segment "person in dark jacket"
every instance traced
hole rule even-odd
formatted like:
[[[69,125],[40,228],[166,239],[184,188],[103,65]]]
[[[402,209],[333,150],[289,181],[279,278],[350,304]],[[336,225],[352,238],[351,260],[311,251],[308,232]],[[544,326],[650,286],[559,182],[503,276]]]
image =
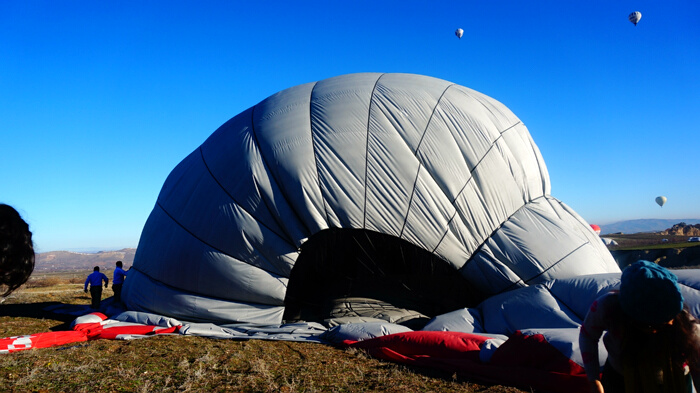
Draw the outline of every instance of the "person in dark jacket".
[[[113,284],[112,286],[114,294],[114,303],[121,303],[122,301],[121,296],[121,292],[124,281],[127,275],[127,271],[122,270],[123,265],[122,261],[117,261],[113,276]]]
[[[108,280],[107,276],[100,272],[98,266],[95,266],[93,272],[87,278],[85,282],[84,288],[84,292],[87,293],[88,289],[88,283],[90,286],[90,290],[92,301],[91,308],[95,309],[99,309],[101,301],[102,291],[102,287],[101,285],[104,280],[104,287],[107,288],[109,280]]]
[[[684,301],[676,274],[652,262],[641,260],[627,267],[623,272],[619,291],[611,291],[597,298],[591,306],[581,327],[579,341],[585,369],[589,379],[590,391],[598,393],[651,393],[684,392],[692,390],[692,384],[700,382],[700,325],[684,305]],[[608,355],[604,368],[600,369],[598,344],[602,336]]]

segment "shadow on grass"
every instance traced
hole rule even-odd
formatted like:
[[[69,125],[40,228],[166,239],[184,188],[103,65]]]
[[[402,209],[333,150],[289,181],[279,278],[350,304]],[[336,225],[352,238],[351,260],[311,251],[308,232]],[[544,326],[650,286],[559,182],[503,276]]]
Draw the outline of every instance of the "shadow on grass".
[[[87,298],[87,304],[74,304],[58,302],[44,302],[13,304],[4,304],[0,305],[0,316],[31,318],[36,319],[54,320],[62,323],[49,329],[53,331],[71,330],[71,323],[78,317],[94,312],[100,312],[109,316],[125,311],[123,305],[119,304],[115,305],[111,297],[102,300],[101,304],[99,309],[94,309],[89,306],[89,298]]]
[[[457,383],[469,383],[490,386],[483,392],[522,393],[526,392],[533,393],[546,393],[527,386],[513,387],[497,385],[498,382],[491,379],[480,378],[476,375],[460,372],[450,371],[439,368],[433,368],[402,364],[403,367],[416,374],[422,375],[428,378],[441,379]],[[389,368],[394,363],[386,361]],[[477,390],[480,392],[483,390]]]
[[[53,331],[69,330],[71,322],[76,318],[74,315],[62,314],[55,313],[51,311],[47,311],[46,308],[57,307],[63,306],[65,304],[58,302],[40,302],[36,303],[12,304],[6,304],[0,305],[0,316],[17,317],[40,319],[46,319],[55,320],[62,323],[49,329]]]

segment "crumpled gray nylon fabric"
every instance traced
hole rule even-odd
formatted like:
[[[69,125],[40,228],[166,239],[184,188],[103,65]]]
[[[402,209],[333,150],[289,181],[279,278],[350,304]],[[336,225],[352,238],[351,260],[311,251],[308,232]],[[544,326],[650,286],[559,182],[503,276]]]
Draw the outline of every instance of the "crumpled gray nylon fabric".
[[[551,195],[548,173],[542,157],[524,124],[503,104],[474,90],[432,77],[409,74],[360,73],[340,76],[293,87],[271,96],[226,122],[172,170],[144,227],[134,262],[124,286],[124,298],[130,310],[150,312],[190,321],[221,323],[281,323],[288,279],[304,240],[329,227],[360,228],[396,236],[440,256],[483,293],[494,294],[551,280],[587,274],[619,272],[619,268],[597,235],[579,215]]]

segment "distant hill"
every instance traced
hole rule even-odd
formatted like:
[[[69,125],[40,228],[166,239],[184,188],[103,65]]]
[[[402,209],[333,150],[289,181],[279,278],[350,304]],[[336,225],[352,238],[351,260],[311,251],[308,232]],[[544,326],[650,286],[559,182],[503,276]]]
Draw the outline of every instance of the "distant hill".
[[[695,225],[684,223],[675,224],[672,228],[660,232],[660,234],[665,235],[683,236],[696,237],[700,237],[700,224],[695,224]]]
[[[700,219],[638,219],[632,220],[622,221],[610,224],[600,225],[601,229],[601,234],[609,234],[621,232],[627,234],[646,232],[659,232],[668,229],[681,222],[685,222],[687,224],[696,224],[700,223]]]
[[[136,248],[127,248],[122,250],[112,251],[102,251],[94,253],[83,253],[64,251],[57,251],[40,253],[36,255],[34,272],[70,271],[83,271],[87,272],[92,271],[94,266],[99,266],[102,271],[110,271],[114,269],[116,261],[122,260],[125,270],[132,266]]]

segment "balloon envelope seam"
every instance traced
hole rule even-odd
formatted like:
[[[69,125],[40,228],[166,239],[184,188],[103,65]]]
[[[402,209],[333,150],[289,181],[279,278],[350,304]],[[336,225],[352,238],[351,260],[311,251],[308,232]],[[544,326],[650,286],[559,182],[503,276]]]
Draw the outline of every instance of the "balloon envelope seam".
[[[222,191],[230,198],[233,203],[237,206],[256,222],[271,232],[281,239],[284,239],[288,244],[294,248],[297,248],[293,241],[289,239],[287,234],[282,235],[274,230],[263,222],[258,219],[253,213],[249,211],[240,203],[237,200],[223,185],[210,169],[203,151],[200,146],[199,150],[201,155],[202,162],[211,178],[215,181]],[[254,175],[253,177],[254,181],[255,179]],[[281,228],[285,228],[282,225]],[[262,198],[264,203],[264,198]]]
[[[330,222],[327,203],[325,195],[323,190],[319,167],[320,166],[318,156],[316,138],[314,131],[314,120],[313,113],[314,105],[312,104],[314,101],[313,97],[318,83],[315,83],[313,87],[310,92],[309,102],[311,103],[309,106],[309,130],[311,138],[312,150],[314,156],[314,160],[316,172],[316,177],[317,183],[319,190],[319,194],[324,208],[325,218],[325,222],[327,228]]]
[[[468,264],[472,262],[474,257],[478,255],[480,251],[485,245],[487,240],[489,239],[505,225],[513,216],[526,207],[528,203],[544,198],[547,199],[547,195],[541,195],[528,201],[515,211],[498,226],[487,236],[483,239],[478,247],[474,251],[471,256],[460,269],[464,269]],[[518,277],[520,278],[518,282],[522,282],[522,278]]]
[[[425,137],[432,123],[435,113],[438,109],[443,98],[447,92],[451,87],[455,86],[455,84],[449,84],[443,91],[433,107],[425,127],[422,133],[421,138],[415,148],[414,153],[415,156],[418,157],[418,152],[421,147]]]
[[[304,230],[307,239],[312,232],[311,229],[307,227],[305,221],[301,218],[293,207],[293,205],[288,198],[288,193],[283,184],[285,183],[279,181],[276,176],[276,171],[270,169],[275,167],[271,165],[270,166],[269,161],[261,147],[257,133],[257,129],[255,121],[255,112],[258,107],[263,101],[253,106],[253,110],[251,112],[251,122],[252,134],[257,148],[259,152],[264,165],[267,170],[266,173],[269,180],[274,182],[278,189],[282,191],[281,196],[284,200],[285,204],[290,207],[290,210]],[[295,247],[299,246],[295,242]]]
[[[273,272],[260,266],[248,263],[237,258],[229,254],[217,247],[205,241],[200,237],[184,226],[177,220],[162,206],[160,202],[157,202],[157,206],[180,228],[188,233],[195,239],[204,245],[226,256],[239,261],[259,270],[263,271],[268,274],[276,278],[285,276]],[[156,281],[160,282],[159,280],[153,279]]]
[[[370,127],[372,116],[371,117],[372,109],[373,105],[376,105],[374,98],[377,87],[381,79],[386,73],[381,73],[377,78],[370,94],[370,98],[368,107],[366,127],[365,162],[364,194],[363,209],[363,224],[362,228],[367,230],[367,192],[368,188],[367,186],[369,166],[369,155]]]
[[[528,279],[524,279],[523,282],[527,284],[539,277],[540,277],[556,266],[568,257],[583,247],[590,243],[590,242],[586,241],[585,242],[581,244],[577,247],[572,250],[564,256],[560,258],[560,259],[553,263],[547,268],[543,270],[536,275],[531,277]]]

